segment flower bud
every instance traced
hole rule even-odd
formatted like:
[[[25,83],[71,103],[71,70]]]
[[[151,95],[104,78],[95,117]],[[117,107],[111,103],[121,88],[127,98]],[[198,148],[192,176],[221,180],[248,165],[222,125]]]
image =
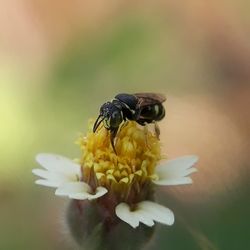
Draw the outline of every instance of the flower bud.
[[[107,216],[101,205],[95,202],[71,200],[66,211],[66,222],[72,238],[77,242],[81,249],[92,250],[114,250],[143,249],[150,241],[155,231],[155,227],[149,227],[142,225],[135,229],[117,218],[116,216],[112,218]]]

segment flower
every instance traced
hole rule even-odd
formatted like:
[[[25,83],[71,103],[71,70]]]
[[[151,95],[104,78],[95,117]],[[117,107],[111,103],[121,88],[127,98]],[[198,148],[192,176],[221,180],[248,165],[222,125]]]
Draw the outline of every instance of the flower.
[[[34,174],[42,178],[35,182],[38,184],[56,188],[55,194],[61,196],[66,196],[72,199],[79,200],[96,200],[95,205],[99,207],[105,222],[119,223],[122,220],[134,228],[138,227],[140,222],[151,228],[157,222],[171,226],[174,222],[174,215],[171,210],[159,204],[154,201],[154,186],[159,185],[179,185],[192,183],[192,179],[188,176],[197,170],[192,166],[198,161],[198,157],[193,155],[180,157],[169,161],[162,161],[163,157],[161,156],[160,143],[154,134],[139,127],[137,123],[129,121],[120,130],[116,138],[116,154],[111,146],[109,132],[103,127],[93,134],[91,125],[86,137],[81,137],[78,141],[82,153],[78,164],[67,158],[58,155],[48,154],[39,154],[36,159],[46,170],[37,169],[33,170]]]

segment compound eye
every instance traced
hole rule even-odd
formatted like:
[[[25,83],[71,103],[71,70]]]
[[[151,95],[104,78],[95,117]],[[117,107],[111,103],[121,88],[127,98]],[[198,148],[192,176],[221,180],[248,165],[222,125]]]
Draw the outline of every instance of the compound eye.
[[[120,113],[121,112],[115,111],[113,113],[112,111],[110,123],[111,127],[115,128],[119,127],[119,126],[122,121],[122,117]]]

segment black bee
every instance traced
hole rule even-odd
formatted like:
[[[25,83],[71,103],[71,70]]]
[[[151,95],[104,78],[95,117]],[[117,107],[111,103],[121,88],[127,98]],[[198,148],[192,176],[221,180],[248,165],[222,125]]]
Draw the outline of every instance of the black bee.
[[[115,153],[116,153],[114,144],[114,140],[121,124],[128,120],[136,121],[140,125],[144,126],[149,123],[155,123],[155,132],[159,138],[159,130],[155,122],[160,120],[164,118],[165,114],[165,110],[162,104],[166,99],[164,95],[152,93],[138,93],[136,94],[120,94],[116,95],[112,101],[104,103],[100,109],[100,113],[94,124],[93,129],[94,133],[103,121],[103,123],[105,128],[110,131],[110,135],[111,143]]]

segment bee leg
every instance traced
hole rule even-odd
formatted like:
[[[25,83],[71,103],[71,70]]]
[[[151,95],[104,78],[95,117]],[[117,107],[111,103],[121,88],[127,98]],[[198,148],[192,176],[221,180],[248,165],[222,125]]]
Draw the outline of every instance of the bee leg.
[[[110,132],[110,139],[112,147],[116,155],[117,155],[117,153],[115,147],[115,138],[117,134],[118,130],[118,128],[115,129]]]
[[[157,122],[154,122],[154,124],[155,134],[158,140],[161,138],[159,138],[160,134],[160,129]]]
[[[148,141],[148,125],[146,124],[144,124],[144,129],[145,141],[146,145],[150,151],[151,148]]]
[[[118,133],[125,127],[128,125],[128,121],[125,120],[119,128],[119,132]]]

